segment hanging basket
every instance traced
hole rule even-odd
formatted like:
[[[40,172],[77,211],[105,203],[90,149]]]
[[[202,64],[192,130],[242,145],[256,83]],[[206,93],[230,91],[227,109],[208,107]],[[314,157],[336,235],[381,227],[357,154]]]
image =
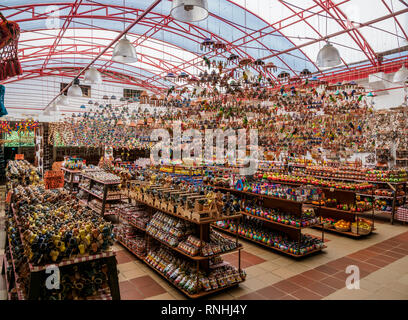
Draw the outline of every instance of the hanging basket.
[[[4,17],[0,12],[0,17],[2,21],[0,24],[0,81],[22,74],[22,71],[20,63],[18,59],[18,41],[20,34],[20,30],[19,26],[16,22],[8,21]]]

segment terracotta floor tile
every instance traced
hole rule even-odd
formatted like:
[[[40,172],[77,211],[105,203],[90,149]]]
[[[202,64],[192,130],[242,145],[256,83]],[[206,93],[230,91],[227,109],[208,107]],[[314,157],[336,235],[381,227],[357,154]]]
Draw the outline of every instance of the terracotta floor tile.
[[[292,293],[291,295],[301,300],[321,300],[322,298],[322,296],[315,293],[311,291],[304,288],[302,288]]]
[[[363,270],[367,272],[371,273],[378,270],[380,267],[377,266],[366,262],[360,262],[356,265],[360,268],[360,271]]]
[[[292,282],[287,280],[283,280],[273,285],[273,286],[286,293],[290,293],[300,289],[302,287]]]
[[[374,244],[374,248],[378,249],[378,248],[387,250],[393,248],[397,246],[394,244],[392,244],[384,242],[381,242],[379,243],[375,245]]]
[[[383,255],[390,256],[388,257],[393,257],[399,259],[403,258],[404,257],[406,256],[403,254],[394,252],[390,250],[383,252]]]
[[[355,265],[359,262],[356,260],[351,258],[345,257],[338,259],[334,261],[334,266],[338,268],[340,270],[345,270],[347,266],[351,265]]]
[[[135,260],[137,259],[125,251],[118,251],[117,253],[116,251],[116,256],[117,262],[118,264],[127,263]]]
[[[402,243],[397,247],[400,248],[401,248],[405,250],[408,250],[408,243]]]
[[[348,274],[344,271],[346,270],[342,271],[340,271],[334,275],[332,276],[342,281],[345,281],[350,274]]]
[[[315,281],[311,279],[303,276],[301,275],[297,275],[295,276],[288,279],[288,280],[302,287],[306,286],[314,282]]]
[[[121,292],[121,300],[143,300],[144,298],[144,296],[136,290],[132,290],[134,291]]]
[[[319,266],[314,269],[320,272],[325,273],[328,275],[332,275],[338,272],[338,269],[331,267],[326,264]]]
[[[131,281],[121,281],[123,282],[119,282],[119,286],[121,294],[129,291],[133,291],[135,290],[135,286],[131,283],[129,282]]]
[[[156,284],[157,284],[154,279],[147,275],[139,277],[129,280],[130,283],[138,288],[138,289]]]
[[[277,300],[298,300],[298,299],[290,295],[286,295],[282,297]]]
[[[345,281],[340,280],[334,277],[328,277],[324,279],[321,282],[332,287],[336,289],[341,289],[345,287]]]
[[[258,290],[255,292],[265,297],[266,299],[273,300],[277,299],[284,296],[286,293],[272,286],[268,286],[268,287]]]
[[[405,256],[407,256],[408,254],[408,250],[400,248],[401,247],[397,247],[397,248],[390,249],[390,251],[397,253],[402,254]]]
[[[376,259],[377,258],[372,258],[366,261],[366,262],[374,265],[379,267],[383,267],[388,265],[389,263],[382,260]]]
[[[320,282],[316,282],[311,284],[306,287],[307,289],[312,291],[321,296],[325,297],[338,290],[325,284]]]
[[[364,261],[374,256],[372,255],[366,254],[361,252],[357,252],[349,255],[347,256],[358,261]]]
[[[255,292],[253,292],[242,296],[236,299],[239,300],[268,300],[265,297]]]
[[[145,298],[146,298],[162,294],[166,292],[167,291],[158,284],[156,283],[154,284],[139,288],[140,291]]]
[[[241,259],[243,259],[253,264],[254,265],[265,262],[266,260],[253,254],[247,252],[243,250],[242,252],[241,250]]]
[[[312,269],[307,271],[306,271],[301,274],[303,276],[307,277],[316,281],[319,281],[324,278],[328,276],[326,273],[318,271],[319,270]]]
[[[379,253],[377,252],[373,249],[367,248],[368,249],[364,249],[357,252],[359,252],[364,254],[370,257],[373,257],[377,255]]]
[[[383,260],[384,262],[388,262],[389,264],[394,262],[399,259],[395,257],[391,257],[384,254],[383,254],[376,256],[376,259]]]

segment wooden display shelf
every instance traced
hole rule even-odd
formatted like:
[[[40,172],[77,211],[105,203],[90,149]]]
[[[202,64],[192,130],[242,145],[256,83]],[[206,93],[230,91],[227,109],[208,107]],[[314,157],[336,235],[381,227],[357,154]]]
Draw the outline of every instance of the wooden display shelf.
[[[308,205],[312,206],[316,208],[319,208],[323,210],[330,211],[334,213],[346,214],[355,215],[366,214],[373,211],[371,209],[359,212],[355,212],[347,210],[343,210],[335,208],[323,206],[321,206],[314,204],[310,204]]]
[[[92,180],[98,183],[105,185],[117,185],[121,184],[121,181],[116,182],[110,181],[112,182],[107,182],[99,180],[95,178],[89,176],[85,174],[82,174],[83,177],[87,179]]]
[[[78,187],[82,190],[83,190],[88,193],[103,201],[103,196],[98,195],[90,190],[84,187],[80,186]],[[107,197],[106,200],[107,201],[118,201],[122,200],[122,194],[120,198],[111,198]]]
[[[325,228],[322,226],[316,225],[312,227],[320,230],[324,228],[324,231],[327,231],[340,234],[345,235],[356,238],[360,238],[368,236],[373,233],[371,232],[368,234],[360,234],[354,233],[350,231],[341,231],[334,228]],[[374,228],[373,230],[375,230]]]
[[[371,194],[356,193],[356,195],[366,197],[380,198],[390,199],[394,199],[394,196],[386,196]],[[396,199],[401,199],[407,197],[406,195],[402,196],[397,196]]]
[[[188,292],[182,288],[176,285],[166,276],[160,271],[155,268],[151,265],[144,259],[143,259],[146,264],[147,265],[153,270],[165,279],[176,288],[179,290],[188,297],[192,299],[196,299],[204,297],[227,289],[232,288],[237,286],[244,281],[237,282],[233,284],[219,288],[208,291],[202,291],[198,293],[192,294]]]
[[[301,258],[317,252],[319,252],[323,249],[327,248],[327,246],[323,245],[323,247],[318,249],[313,250],[301,255],[296,255],[272,246],[270,246],[262,242],[249,238],[243,236],[239,234],[237,236],[245,240],[251,241],[255,243],[259,244],[284,254],[297,258]],[[213,224],[212,227],[229,234],[236,235],[236,233]]]
[[[6,289],[8,300],[11,300],[11,294],[9,286],[9,283],[10,279],[8,277],[8,271],[7,273],[8,267],[8,262],[5,254],[3,257],[2,272],[3,275],[4,273],[4,276],[6,284]]]
[[[12,247],[8,236],[7,234],[7,238],[10,256],[11,261],[14,275],[15,285],[16,290],[17,294],[18,300],[26,300],[23,291],[20,287],[19,279],[19,275],[18,274],[15,267],[14,257]]]
[[[103,214],[102,213],[102,209],[100,209],[94,206],[89,203],[86,204],[88,208],[89,208],[93,211],[99,215]],[[115,215],[117,215],[111,211],[113,210],[111,209],[108,210],[104,212],[103,213],[104,216]]]
[[[242,214],[230,216],[224,216],[217,218],[207,219],[203,221],[197,221],[171,212],[155,206],[146,202],[140,200],[134,199],[134,200],[143,204],[158,211],[160,211],[167,214],[181,219],[190,222],[194,224],[203,225],[209,224],[214,222],[221,221],[228,219],[236,219],[241,218]]]
[[[187,291],[180,287],[176,285],[166,277],[163,273],[156,269],[150,264],[146,261],[144,257],[138,254],[132,250],[125,244],[121,241],[120,240],[116,240],[131,253],[136,256],[136,257],[142,261],[153,270],[160,275],[172,285],[177,289],[179,290],[188,297],[192,299],[195,299],[210,295],[217,292],[231,288],[237,286],[241,283],[243,282],[243,281],[235,283],[232,285],[227,286],[213,290],[200,292],[201,293],[191,294],[187,292]],[[174,247],[171,248],[174,249]]]
[[[278,184],[295,186],[304,185],[311,185],[309,186],[317,187],[323,189],[336,191],[341,192],[348,192],[357,193],[355,192],[367,190],[370,188],[362,189],[352,189],[354,190],[348,189],[342,189],[326,186],[319,184],[310,183],[300,182],[302,181],[295,182],[291,182],[276,180],[272,180],[269,182],[273,183]]]
[[[146,229],[141,227],[134,223],[122,217],[120,217],[128,223],[133,227],[143,232],[146,232]]]
[[[117,266],[116,253],[112,250],[107,251],[92,255],[77,255],[74,257],[68,259],[64,259],[58,262],[42,265],[35,265],[28,263],[30,274],[30,280],[27,300],[36,300],[38,297],[41,284],[40,275],[42,273],[50,266],[64,267],[70,265],[78,264],[95,260],[104,259],[108,267],[108,281],[111,292],[111,296],[113,300],[120,300],[119,282],[118,281],[116,264]],[[11,208],[21,241],[24,247],[24,240],[13,204]]]
[[[76,169],[74,169],[74,170],[62,167],[61,166],[61,170],[71,173],[75,173],[79,174],[83,171]]]
[[[299,227],[288,224],[285,224],[281,223],[261,217],[253,215],[244,211],[240,212],[244,215],[255,218],[259,220],[277,225],[282,226],[289,228],[298,230],[301,229],[312,227],[317,224],[314,224],[306,226],[299,226]],[[319,222],[318,224],[320,224]]]
[[[252,196],[264,198],[273,200],[280,201],[283,203],[285,203],[296,204],[301,205],[303,202],[280,198],[271,196],[272,195],[267,195],[250,192],[237,190],[235,189],[223,187],[208,185],[209,186],[214,187],[212,188],[217,189],[232,193],[239,193],[239,194]]]
[[[200,261],[207,260],[214,257],[218,256],[235,252],[243,249],[243,246],[241,245],[236,248],[235,249],[222,252],[208,256],[198,256],[200,255],[193,256],[180,249],[176,247],[172,246],[166,242],[155,237],[148,233],[147,234],[148,236],[173,250],[185,256],[190,259],[197,261]]]
[[[117,239],[115,240],[118,242],[124,247],[131,253],[137,257],[139,259],[143,261],[144,261],[144,257],[138,254],[129,248],[124,242]]]

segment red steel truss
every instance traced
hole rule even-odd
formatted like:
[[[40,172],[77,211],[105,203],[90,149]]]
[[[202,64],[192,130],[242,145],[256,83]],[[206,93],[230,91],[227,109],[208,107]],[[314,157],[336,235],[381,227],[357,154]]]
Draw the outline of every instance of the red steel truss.
[[[159,51],[158,47],[150,47],[144,42],[162,30],[166,30],[198,45],[206,38],[224,42],[228,48],[224,56],[233,52],[241,57],[255,58],[246,52],[245,46],[252,43],[259,45],[268,53],[263,59],[278,58],[292,74],[297,75],[300,70],[295,70],[289,65],[285,63],[284,54],[290,54],[295,50],[299,51],[314,65],[314,60],[302,51],[303,47],[334,36],[346,33],[350,36],[367,58],[369,65],[361,65],[351,68],[347,65],[343,68],[339,68],[334,72],[318,72],[320,78],[330,81],[334,81],[356,73],[363,74],[371,70],[377,70],[383,64],[388,62],[381,60],[358,29],[348,18],[340,8],[341,5],[350,1],[314,0],[314,5],[301,10],[294,9],[288,1],[276,0],[290,10],[292,14],[273,23],[269,23],[240,5],[227,0],[261,20],[266,26],[258,30],[248,31],[233,21],[229,21],[212,13],[211,16],[237,29],[243,36],[229,42],[219,34],[214,33],[198,25],[178,22],[173,19],[168,15],[161,14],[153,10],[138,23],[149,28],[144,34],[136,35],[135,45]],[[85,55],[92,58],[103,49],[100,45],[94,44],[84,45],[76,43],[72,37],[65,37],[66,31],[71,28],[73,19],[82,29],[93,28],[97,30],[111,30],[86,24],[84,19],[101,19],[129,24],[144,13],[143,9],[93,2],[88,3],[81,0],[58,3],[59,11],[68,13],[59,17],[64,22],[56,37],[54,37],[51,45],[19,48],[21,62],[37,60],[39,64],[29,68],[24,75],[3,83],[8,83],[34,77],[49,76],[59,72],[66,73],[65,71],[50,67],[58,58],[79,55]],[[136,68],[130,72],[134,77],[131,83],[140,85],[152,91],[159,91],[165,89],[166,85],[161,81],[169,71],[174,73],[183,71],[189,74],[188,69],[192,67],[200,69],[200,65],[204,56],[210,59],[218,55],[214,50],[203,54],[194,54],[196,58],[178,63],[170,62],[156,56],[138,53],[139,59],[144,65],[156,68],[159,72],[151,77],[138,73]],[[52,12],[43,12],[52,3],[40,3],[14,6],[0,6],[1,11],[8,19],[19,23],[29,21],[47,19]],[[297,46],[285,34],[285,28],[303,22],[312,29],[319,39]],[[309,21],[312,17],[325,13],[343,29],[328,37],[320,34]],[[278,33],[285,38],[294,46],[282,51],[277,51],[264,45],[261,39],[273,33]],[[408,40],[407,34],[397,19],[398,12],[393,12],[384,0],[381,0],[389,14],[374,20],[379,22],[385,19],[393,18],[404,36]],[[112,61],[101,58],[98,68],[103,72],[108,70],[122,75],[124,70],[114,70]],[[266,77],[270,77],[279,83],[274,75],[258,67],[253,68]],[[97,38],[90,39],[79,35],[77,39],[90,41]],[[32,30],[22,30],[22,32],[31,32],[42,31],[39,29]],[[108,81],[126,81],[119,77]],[[385,70],[390,70],[394,68],[384,66]],[[65,44],[60,44],[63,37]],[[165,55],[172,56],[167,51]],[[25,53],[29,48],[30,54]],[[39,35],[39,39],[45,38]]]

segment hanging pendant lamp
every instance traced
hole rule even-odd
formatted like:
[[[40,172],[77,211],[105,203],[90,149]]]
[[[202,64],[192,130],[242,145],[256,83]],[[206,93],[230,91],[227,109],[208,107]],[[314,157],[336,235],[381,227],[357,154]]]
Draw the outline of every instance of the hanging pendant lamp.
[[[401,83],[405,82],[408,78],[408,69],[406,69],[404,63],[401,68],[394,74],[393,81],[395,83]]]
[[[98,84],[102,83],[102,77],[100,73],[96,68],[92,67],[91,67],[85,72],[84,81],[85,82],[91,84]]]
[[[137,56],[136,49],[126,37],[126,34],[115,46],[112,56],[112,60],[116,62],[123,63],[133,63],[137,62]]]
[[[203,20],[208,17],[208,5],[207,0],[173,0],[172,4],[171,15],[174,19],[185,22],[194,22]]]
[[[69,100],[66,95],[61,95],[58,101],[55,105],[55,107],[62,106],[69,106]]]
[[[70,97],[82,97],[82,90],[79,85],[79,83],[80,83],[78,78],[75,78],[73,84],[68,90],[67,95]]]
[[[342,63],[339,51],[334,46],[327,42],[326,45],[321,48],[318,54],[317,59],[317,66],[322,68],[326,68],[333,67],[340,65]]]

